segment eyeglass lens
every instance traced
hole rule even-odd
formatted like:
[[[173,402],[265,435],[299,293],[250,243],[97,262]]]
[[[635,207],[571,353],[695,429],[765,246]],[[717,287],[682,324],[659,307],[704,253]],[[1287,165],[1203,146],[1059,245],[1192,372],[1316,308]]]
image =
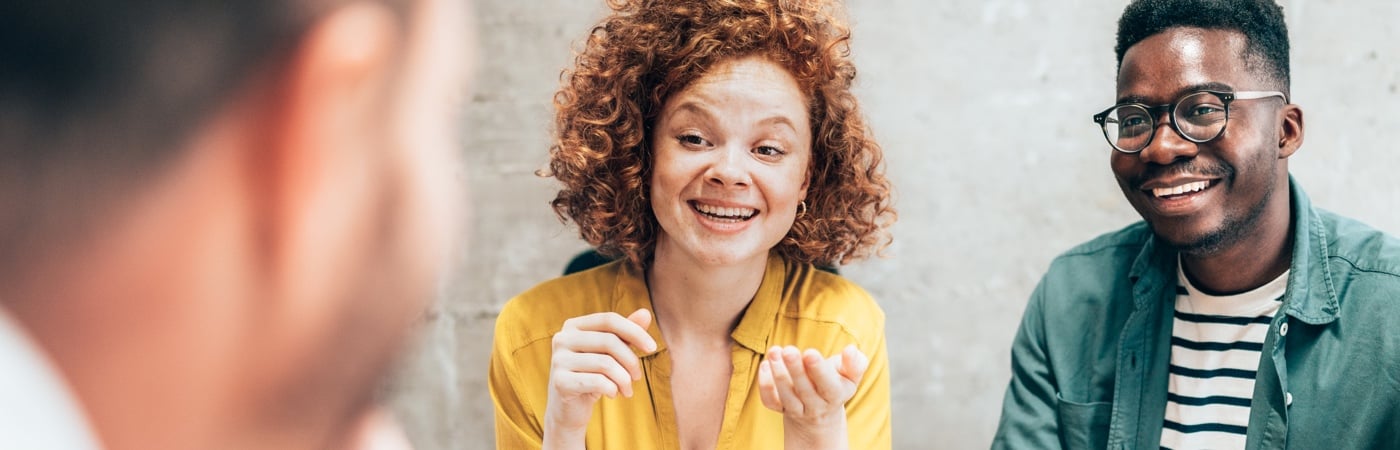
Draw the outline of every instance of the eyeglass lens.
[[[1211,140],[1218,136],[1224,129],[1227,117],[1226,106],[1220,97],[1208,92],[1199,92],[1187,96],[1178,101],[1172,113],[1175,127],[1186,138],[1194,142],[1203,142]],[[1149,144],[1154,134],[1157,124],[1152,112],[1140,105],[1129,104],[1119,106],[1110,111],[1105,119],[1103,128],[1108,140],[1121,150],[1130,152],[1142,150]]]

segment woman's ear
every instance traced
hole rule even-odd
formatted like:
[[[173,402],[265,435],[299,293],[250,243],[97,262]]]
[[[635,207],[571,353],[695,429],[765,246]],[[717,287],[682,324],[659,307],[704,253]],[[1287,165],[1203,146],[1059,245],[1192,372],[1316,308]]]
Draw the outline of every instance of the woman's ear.
[[[814,171],[811,166],[811,164],[809,164],[803,175],[803,181],[800,187],[799,198],[804,201],[808,196],[808,192]]]

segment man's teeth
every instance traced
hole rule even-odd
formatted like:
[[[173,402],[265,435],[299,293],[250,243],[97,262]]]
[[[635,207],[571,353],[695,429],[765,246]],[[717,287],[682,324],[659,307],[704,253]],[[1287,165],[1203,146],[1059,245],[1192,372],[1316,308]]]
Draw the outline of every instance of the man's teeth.
[[[730,218],[747,218],[756,213],[756,209],[748,208],[722,207],[708,205],[697,203],[696,208],[703,213],[715,216]]]
[[[1209,186],[1210,181],[1199,181],[1173,187],[1159,188],[1152,189],[1153,195],[1157,197],[1163,197],[1188,193],[1197,192],[1203,190]]]

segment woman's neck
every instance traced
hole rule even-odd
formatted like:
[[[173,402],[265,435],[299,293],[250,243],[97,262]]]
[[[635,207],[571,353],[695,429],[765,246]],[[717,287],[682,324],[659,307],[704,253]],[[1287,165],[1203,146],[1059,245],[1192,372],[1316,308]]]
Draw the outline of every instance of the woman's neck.
[[[758,290],[766,273],[768,255],[764,254],[735,264],[715,265],[703,264],[687,254],[658,245],[653,261],[646,273],[649,290],[658,323],[670,346],[678,341],[707,340],[719,338],[727,339]]]

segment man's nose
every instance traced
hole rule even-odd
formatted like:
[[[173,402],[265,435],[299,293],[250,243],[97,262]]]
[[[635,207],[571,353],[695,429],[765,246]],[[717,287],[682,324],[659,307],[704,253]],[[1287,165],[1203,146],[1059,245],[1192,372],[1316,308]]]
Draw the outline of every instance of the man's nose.
[[[1198,152],[1198,144],[1187,139],[1183,136],[1171,125],[1169,117],[1164,116],[1156,124],[1155,134],[1147,146],[1136,156],[1144,161],[1166,166],[1179,159],[1188,159],[1194,157]]]

